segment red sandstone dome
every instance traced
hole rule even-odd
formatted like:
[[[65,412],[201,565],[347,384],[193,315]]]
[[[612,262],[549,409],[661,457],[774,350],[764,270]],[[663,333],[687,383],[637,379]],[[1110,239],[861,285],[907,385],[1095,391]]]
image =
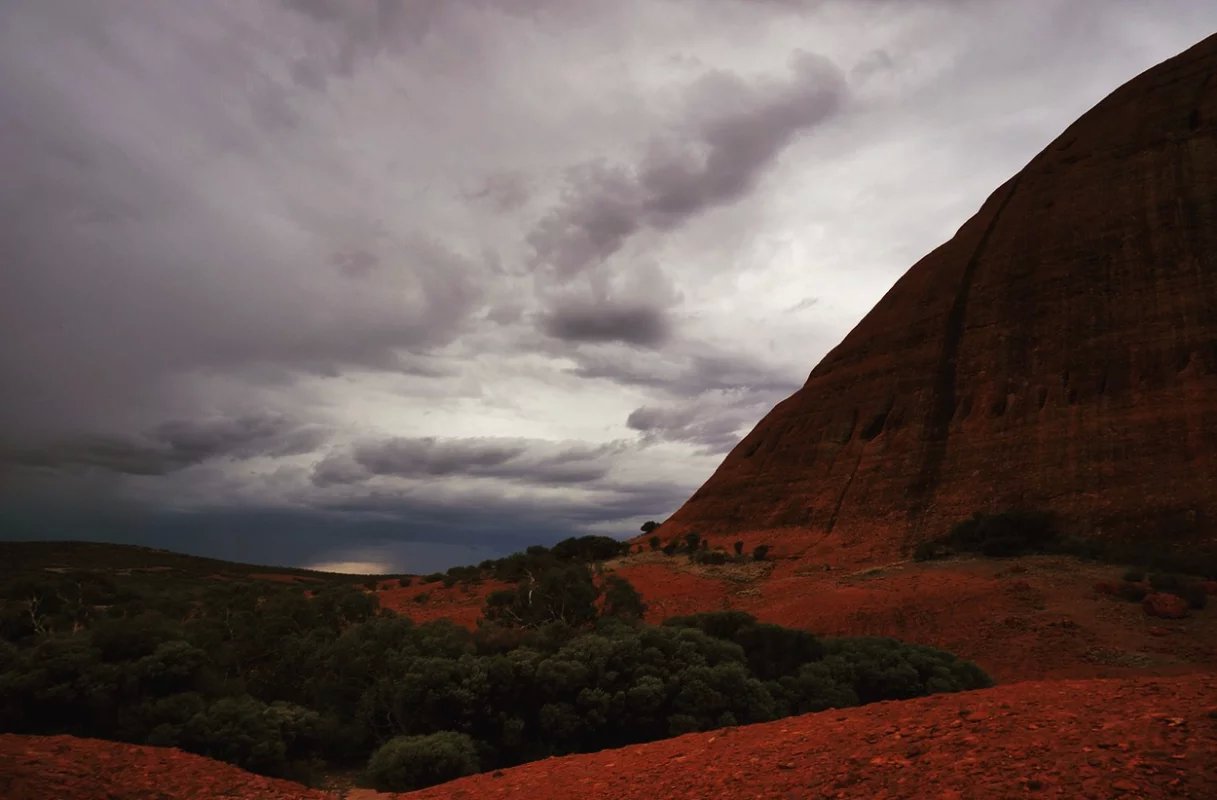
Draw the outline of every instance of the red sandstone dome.
[[[1129,81],[1089,111],[990,197],[953,238],[917,262],[843,341],[818,364],[803,387],[772,410],[733,450],[706,484],[665,525],[666,533],[740,534],[757,531],[802,531],[888,555],[935,536],[977,511],[1031,508],[1053,511],[1074,533],[1190,547],[1217,541],[1217,35]]]

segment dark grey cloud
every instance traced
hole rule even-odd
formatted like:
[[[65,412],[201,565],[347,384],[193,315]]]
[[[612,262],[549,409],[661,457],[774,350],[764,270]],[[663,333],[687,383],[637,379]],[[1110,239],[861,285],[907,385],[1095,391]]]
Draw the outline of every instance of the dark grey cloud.
[[[659,441],[695,443],[705,453],[724,453],[738,443],[742,430],[756,422],[754,416],[736,408],[714,408],[706,404],[691,404],[677,407],[660,407],[644,406],[632,411],[627,419],[627,426],[642,433],[646,441],[654,442]]]
[[[700,454],[720,455],[730,450],[779,400],[788,395],[788,391],[778,392],[737,389],[725,391],[709,391],[690,399],[679,397],[660,405],[648,405],[634,409],[626,419],[626,426],[642,434],[642,441],[645,446],[664,442],[692,444]]]
[[[349,78],[361,58],[371,58],[383,50],[404,42],[416,42],[428,34],[446,5],[442,0],[369,0],[365,2],[347,2],[343,0],[281,0],[284,7],[302,14],[323,25],[335,29],[337,47],[332,56],[332,70]],[[295,77],[301,84],[318,88],[322,81],[319,62],[315,59]]]
[[[760,178],[793,139],[827,120],[841,107],[847,89],[838,68],[823,57],[802,53],[793,59],[788,79],[748,81],[731,73],[717,71],[707,74],[689,90],[684,118],[668,134],[652,139],[639,162],[629,167],[598,161],[577,165],[568,171],[561,201],[541,219],[527,237],[537,264],[568,277],[617,253],[631,236],[643,229],[671,230],[706,210],[736,202],[753,190]]]
[[[485,15],[487,19],[477,22],[493,27],[504,15],[528,18],[543,14],[551,18],[580,15],[579,5],[560,0],[462,0],[458,4],[447,0],[369,0],[358,2],[347,0],[281,0],[282,6],[311,20],[330,32],[333,48],[322,59],[315,55],[309,60],[310,64],[297,79],[301,85],[316,87],[325,80],[317,75],[320,68],[349,79],[363,62],[424,44],[428,38],[452,37],[454,45],[459,41],[462,17]],[[461,55],[467,61],[476,61],[480,54],[466,50]]]
[[[494,469],[524,454],[526,447],[523,443],[481,439],[461,440],[443,440],[433,437],[413,439],[402,438],[357,447],[353,459],[373,475],[417,476],[434,476],[475,473]]]
[[[863,80],[877,73],[888,71],[894,69],[896,65],[891,55],[883,49],[877,49],[864,54],[850,70],[851,76],[857,79]]]
[[[538,484],[576,484],[592,482],[605,477],[611,466],[611,458],[622,451],[622,445],[614,443],[603,445],[558,444],[534,440],[499,438],[473,438],[465,439],[428,437],[408,438],[400,437],[356,445],[350,451],[331,455],[318,464],[313,473],[313,482],[321,487],[356,483],[378,477],[419,479],[451,477],[491,478]]]
[[[669,338],[671,331],[665,310],[641,304],[612,305],[614,304],[574,303],[564,304],[542,316],[542,328],[551,337],[573,342],[622,342],[628,344],[655,347],[663,344]]]
[[[327,503],[323,506],[327,511],[367,519],[395,520],[409,530],[461,531],[475,540],[494,541],[495,531],[538,531],[535,542],[554,536],[558,538],[589,525],[617,524],[621,527],[611,531],[620,535],[632,535],[643,520],[666,516],[688,497],[693,485],[661,480],[640,482],[607,482],[575,495],[554,495],[543,498],[506,494],[482,487],[454,492],[436,492],[432,486],[398,492],[382,491],[361,491]]]
[[[168,421],[140,436],[86,434],[53,442],[38,449],[14,450],[0,456],[7,465],[55,470],[92,470],[142,476],[165,475],[215,459],[247,459],[257,457],[279,457],[310,453],[326,439],[326,431],[316,425],[305,425],[280,417],[244,417],[227,419]]]
[[[702,346],[701,351],[659,353],[651,360],[608,351],[585,351],[577,353],[575,372],[582,377],[644,387],[658,393],[654,401],[631,411],[625,421],[628,428],[641,433],[643,445],[665,442],[691,445],[701,454],[720,454],[727,451],[777,402],[797,389],[801,378],[787,369],[768,365],[748,355],[713,350]]]
[[[518,171],[500,171],[485,177],[480,186],[475,190],[465,194],[466,199],[483,203],[501,213],[515,211],[527,203],[532,193],[528,178]]]
[[[800,386],[803,378],[795,376],[787,369],[770,366],[749,355],[718,352],[703,347],[709,352],[672,352],[655,354],[653,358],[642,358],[628,351],[586,350],[574,354],[575,366],[570,370],[579,377],[609,381],[615,383],[660,389],[679,397],[695,397],[710,391],[740,391],[766,394],[776,398],[792,392]]]
[[[338,252],[332,255],[330,261],[342,274],[354,278],[364,278],[370,276],[381,264],[381,258],[360,248]]]
[[[820,298],[814,297],[808,297],[792,305],[786,309],[787,313],[795,313],[807,310],[813,307],[819,302]]]

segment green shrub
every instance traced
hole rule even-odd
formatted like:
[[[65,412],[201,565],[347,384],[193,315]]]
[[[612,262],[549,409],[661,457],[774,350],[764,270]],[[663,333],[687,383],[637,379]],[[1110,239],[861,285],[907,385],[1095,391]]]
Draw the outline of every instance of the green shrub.
[[[654,536],[649,537],[648,541],[651,551],[656,551],[660,550],[661,546],[661,540],[659,536],[652,535]]]
[[[604,536],[589,535],[580,537],[572,537],[561,541],[554,545],[549,552],[560,561],[585,562],[603,561],[617,557],[628,552],[628,544],[613,538]]]
[[[371,786],[379,791],[403,792],[426,787],[476,773],[479,767],[476,745],[472,738],[462,733],[445,731],[424,735],[395,737],[373,753],[367,764],[366,779]]]
[[[119,619],[105,619],[96,623],[90,631],[92,645],[100,652],[102,660],[112,662],[132,659],[152,654],[159,645],[175,638],[174,629],[168,621],[156,614],[146,613],[136,617]]]
[[[821,663],[830,675],[847,684],[863,704],[878,701],[904,699],[940,692],[956,692],[993,686],[992,680],[974,663],[960,659],[949,653],[925,646],[911,645],[884,638],[862,637],[824,640],[826,654]]]
[[[1120,583],[1115,592],[1117,597],[1130,602],[1140,602],[1148,593],[1143,583],[1131,582],[1127,582]]]
[[[1148,580],[1151,587],[1155,592],[1174,593],[1184,584],[1185,580],[1181,575],[1170,573],[1154,573],[1149,575]]]
[[[641,596],[627,580],[617,575],[610,575],[605,579],[603,592],[604,596],[604,605],[603,612],[604,616],[638,620],[644,616],[646,608]]]
[[[942,543],[958,550],[980,553],[990,557],[1005,557],[1029,553],[1050,552],[1058,540],[1058,533],[1050,515],[1042,512],[1015,510],[993,514],[977,513],[970,519],[955,525]]]
[[[1190,608],[1200,610],[1206,607],[1208,600],[1208,594],[1200,583],[1196,582],[1187,586],[1185,594],[1181,595],[1188,603]]]
[[[1155,592],[1173,594],[1186,600],[1192,609],[1203,609],[1207,604],[1207,594],[1199,581],[1176,574],[1166,573],[1156,573],[1149,576],[1149,584]]]
[[[913,552],[913,557],[915,561],[921,562],[943,558],[949,554],[950,550],[944,545],[938,542],[930,541],[918,543]]]
[[[753,549],[753,558],[757,561],[762,561],[766,560],[771,548],[767,545],[762,544]]]
[[[486,621],[511,627],[537,627],[559,622],[576,628],[594,621],[597,616],[596,601],[600,594],[587,564],[559,564],[520,583],[515,590],[500,590],[489,595],[483,612]]]
[[[728,559],[727,554],[721,550],[707,551],[697,551],[691,555],[691,560],[696,563],[715,565],[722,565],[727,563]]]
[[[738,557],[743,555],[745,544],[743,541],[736,541],[733,545],[733,549],[736,556]]]
[[[662,548],[662,552],[667,556],[674,556],[677,550],[678,545],[674,542],[670,542]]]
[[[685,539],[688,551],[693,552],[697,550],[701,542],[701,536],[693,531],[685,535]]]
[[[1119,563],[1126,560],[1113,553],[1110,546],[1098,541],[1072,535],[1056,539],[1034,551],[1072,555],[1083,560],[1102,561],[1113,563]]]
[[[237,765],[249,770],[266,774],[283,774],[293,757],[293,751],[312,740],[319,722],[318,712],[285,703],[268,705],[247,695],[220,699],[189,720],[182,731],[177,744],[186,750]]]
[[[1129,569],[1124,573],[1123,578],[1124,581],[1139,583],[1145,581],[1145,575],[1144,571],[1137,569]]]

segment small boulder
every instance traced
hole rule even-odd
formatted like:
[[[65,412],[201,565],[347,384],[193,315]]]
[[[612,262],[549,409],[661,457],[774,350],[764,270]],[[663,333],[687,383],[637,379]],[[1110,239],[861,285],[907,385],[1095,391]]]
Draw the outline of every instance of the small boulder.
[[[1188,616],[1188,604],[1186,600],[1173,594],[1161,593],[1154,593],[1146,596],[1141,603],[1146,614],[1165,619],[1180,619]]]

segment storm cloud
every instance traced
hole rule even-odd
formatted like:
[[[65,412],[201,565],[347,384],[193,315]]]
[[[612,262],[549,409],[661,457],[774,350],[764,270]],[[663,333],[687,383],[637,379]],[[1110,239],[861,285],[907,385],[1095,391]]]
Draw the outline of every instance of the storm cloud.
[[[140,436],[87,434],[50,443],[42,449],[12,452],[6,460],[12,465],[56,470],[93,469],[125,474],[146,476],[163,475],[218,458],[237,459],[290,456],[312,452],[324,440],[325,432],[316,426],[298,424],[280,417],[246,417],[231,419],[169,421]]]
[[[670,334],[669,325],[663,310],[643,305],[607,306],[588,303],[568,305],[549,312],[544,318],[543,327],[550,336],[563,340],[597,342],[615,341],[638,345],[656,346],[662,344]]]
[[[574,166],[568,172],[561,202],[541,219],[528,238],[538,264],[551,268],[560,276],[569,276],[616,253],[641,228],[672,229],[708,209],[736,201],[753,189],[758,179],[795,136],[824,121],[840,107],[846,86],[836,66],[824,58],[800,52],[792,60],[789,78],[749,81],[737,75],[715,70],[701,77],[686,93],[684,116],[667,132],[648,141],[637,164],[622,167],[598,161]]]
[[[313,473],[313,482],[321,486],[356,483],[380,476],[404,478],[430,478],[459,476],[503,479],[544,485],[592,482],[604,477],[611,466],[610,458],[624,448],[616,443],[598,446],[507,438],[455,439],[424,438],[401,438],[363,443],[352,448],[351,452],[328,457],[319,463]]]
[[[723,452],[786,394],[914,261],[953,233],[989,193],[1086,109],[1122,82],[1217,27],[1211,3],[1102,0],[856,2],[841,0],[649,0],[628,4],[516,0],[257,0],[236,4],[7,0],[0,12],[0,537],[105,538],[256,561],[433,569],[583,532],[623,535],[670,513],[712,472]]]

